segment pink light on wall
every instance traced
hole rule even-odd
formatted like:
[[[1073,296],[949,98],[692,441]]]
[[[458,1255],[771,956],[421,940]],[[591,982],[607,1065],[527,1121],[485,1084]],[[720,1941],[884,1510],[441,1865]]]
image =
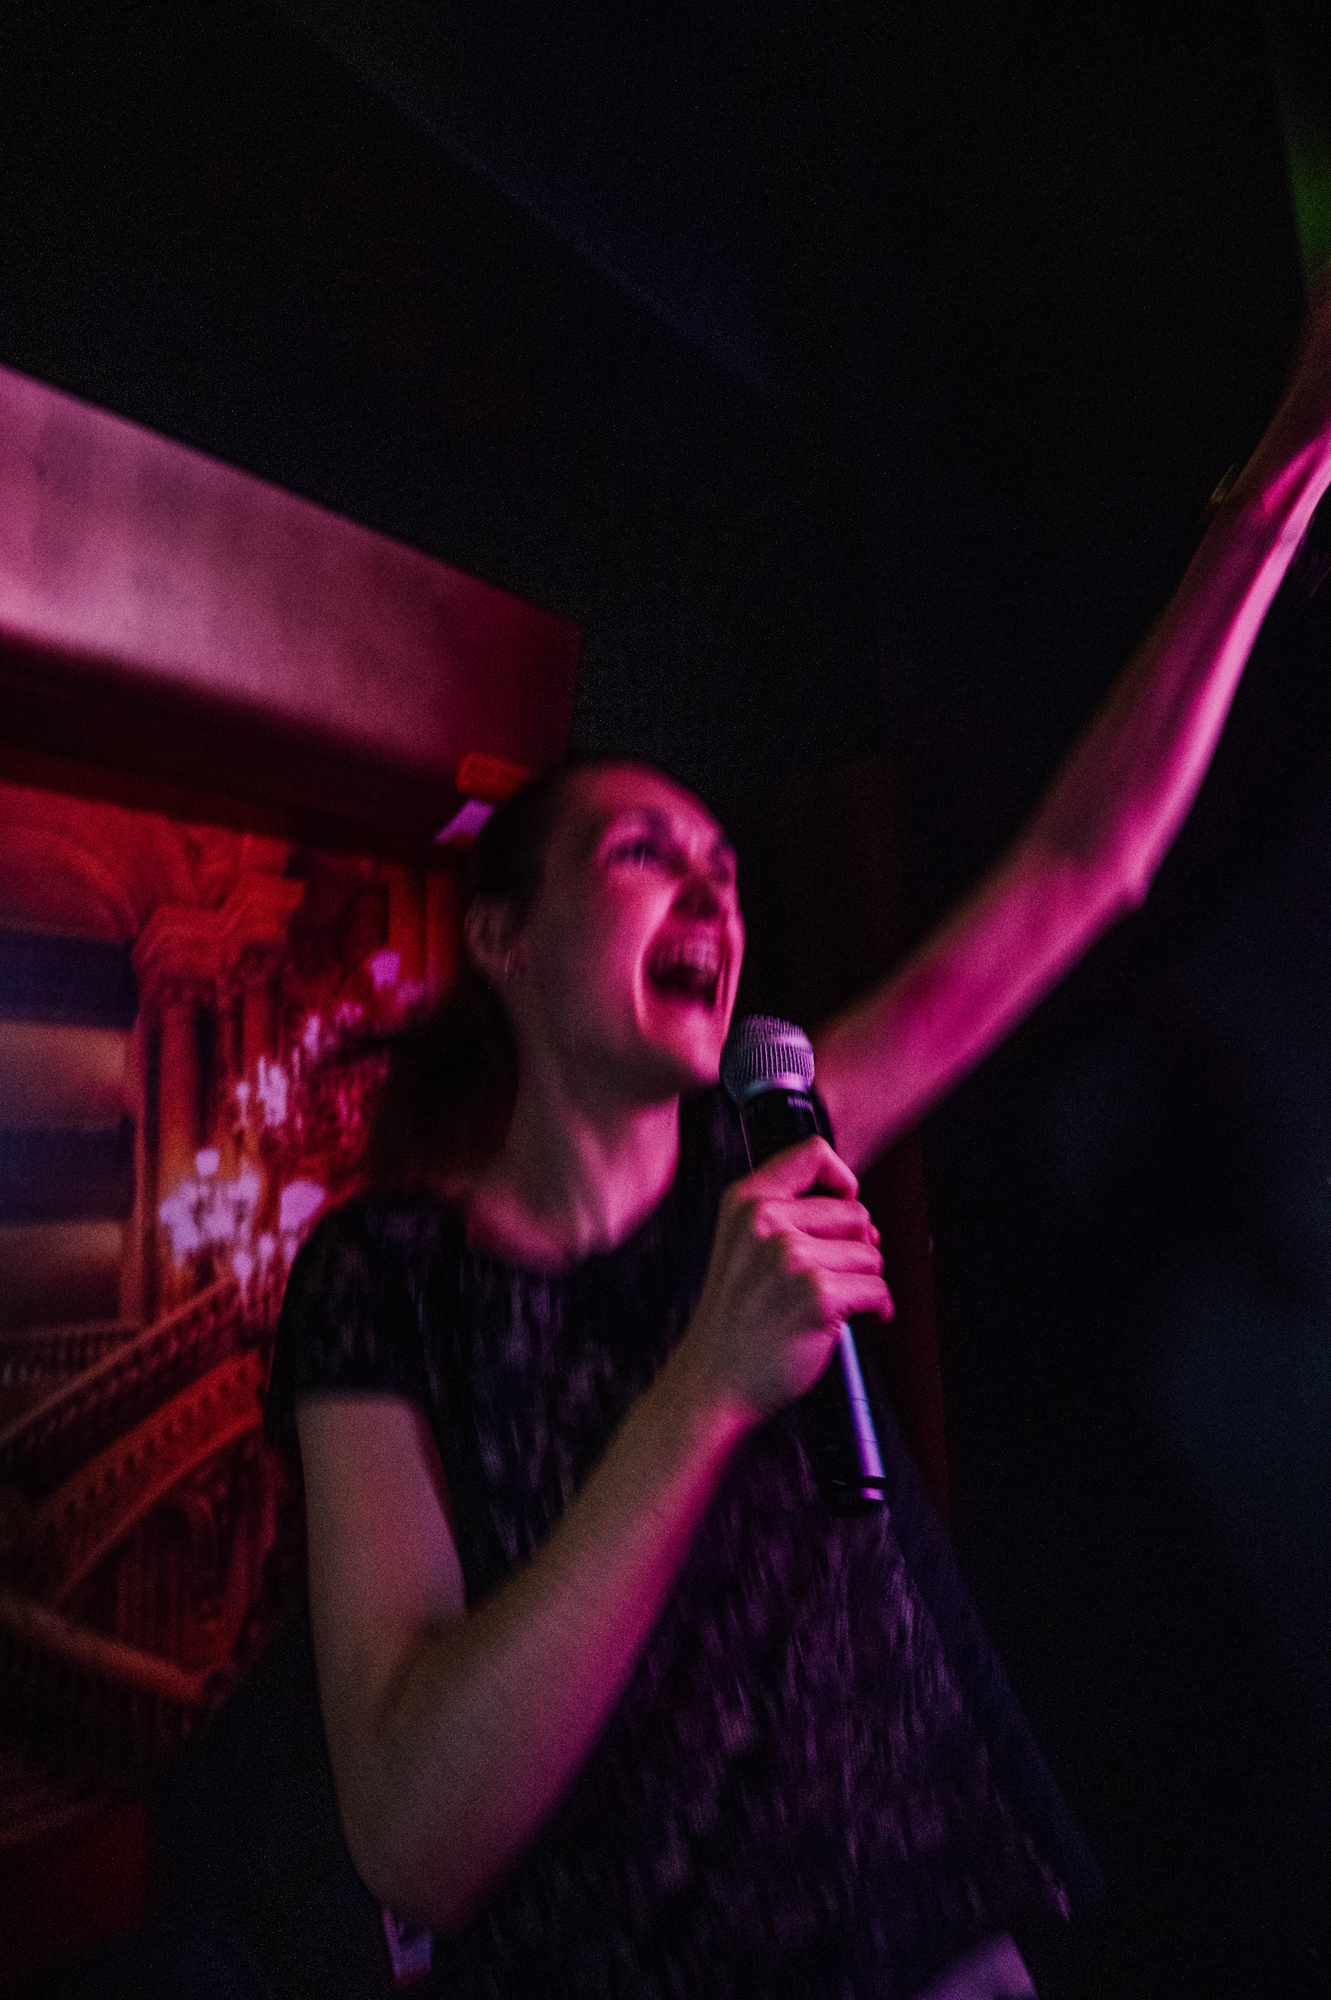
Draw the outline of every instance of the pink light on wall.
[[[0,642],[70,663],[91,676],[244,716],[379,765],[452,785],[459,765],[471,752],[522,769],[540,768],[561,753],[568,732],[578,634],[567,622],[440,562],[193,450],[0,367]]]

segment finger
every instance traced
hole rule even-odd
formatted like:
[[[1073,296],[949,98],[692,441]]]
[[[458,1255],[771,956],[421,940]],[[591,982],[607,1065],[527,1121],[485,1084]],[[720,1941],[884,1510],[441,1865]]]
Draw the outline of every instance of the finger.
[[[763,1234],[794,1233],[821,1238],[854,1238],[875,1243],[879,1242],[879,1234],[867,1209],[857,1201],[835,1197],[809,1196],[787,1200],[768,1200],[763,1202],[756,1218],[756,1229]]]
[[[822,1272],[818,1278],[818,1291],[825,1324],[832,1325],[860,1314],[872,1314],[885,1321],[892,1319],[895,1310],[889,1289],[882,1278],[869,1273],[837,1272]]]
[[[859,1187],[855,1175],[823,1137],[813,1136],[775,1155],[748,1177],[746,1187],[752,1194],[791,1197],[802,1196],[819,1186],[837,1197],[853,1196]]]
[[[858,1239],[835,1239],[825,1238],[800,1240],[790,1236],[787,1240],[787,1254],[794,1268],[830,1272],[865,1272],[880,1276],[882,1269],[882,1257],[875,1244]]]

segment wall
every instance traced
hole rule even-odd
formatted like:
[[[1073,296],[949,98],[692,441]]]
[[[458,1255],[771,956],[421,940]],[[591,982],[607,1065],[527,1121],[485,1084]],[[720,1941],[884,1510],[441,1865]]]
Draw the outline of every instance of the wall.
[[[199,1728],[272,1636],[303,1558],[302,1520],[284,1468],[260,1436],[261,1401],[277,1307],[292,1255],[322,1209],[351,1186],[383,1058],[356,1052],[359,1036],[385,1029],[447,987],[454,967],[455,876],[445,848],[435,866],[412,866],[311,848],[29,788],[0,785],[0,1861],[105,1806]]]

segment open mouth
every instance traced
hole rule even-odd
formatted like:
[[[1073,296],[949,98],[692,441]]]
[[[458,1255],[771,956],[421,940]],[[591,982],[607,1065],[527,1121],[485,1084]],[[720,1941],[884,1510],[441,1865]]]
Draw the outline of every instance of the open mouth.
[[[720,941],[714,937],[702,936],[661,940],[649,953],[645,968],[646,978],[653,991],[666,999],[710,1007],[715,1005],[721,981],[722,957]]]

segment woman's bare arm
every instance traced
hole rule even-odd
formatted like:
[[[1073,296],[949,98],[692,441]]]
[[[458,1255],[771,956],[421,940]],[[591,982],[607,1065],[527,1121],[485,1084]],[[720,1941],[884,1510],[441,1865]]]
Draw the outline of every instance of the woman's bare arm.
[[[398,1397],[326,1393],[307,1396],[297,1409],[307,1496],[311,1600],[322,1703],[347,1841],[364,1880],[386,1902],[446,1930],[459,1926],[515,1860],[577,1772],[624,1685],[729,1458],[746,1430],[816,1380],[836,1340],[835,1322],[857,1310],[890,1311],[872,1224],[853,1196],[854,1179],[820,1139],[781,1155],[726,1194],[705,1286],[685,1337],[650,1389],[638,1399],[548,1541],[526,1566],[467,1613],[437,1457],[423,1414]],[[817,1183],[839,1196],[800,1198]]]
[[[1300,355],[1275,419],[1210,526],[1177,592],[1068,756],[1027,827],[967,898],[898,971],[814,1036],[818,1078],[845,1158],[860,1170],[931,1107],[1008,1033],[1117,917],[1141,903],[1202,782],[1259,629],[1331,476],[1331,267],[1317,281]]]
[[[359,1872],[380,1899],[443,1930],[456,1929],[524,1847],[576,1771],[621,1689],[735,1442],[733,1426],[663,1378],[632,1410],[604,1459],[538,1558],[466,1616],[459,1562],[440,1502],[434,1445],[421,1411],[394,1397],[318,1394],[301,1403],[298,1417],[307,1490],[311,1598],[322,1702],[346,1836]]]

